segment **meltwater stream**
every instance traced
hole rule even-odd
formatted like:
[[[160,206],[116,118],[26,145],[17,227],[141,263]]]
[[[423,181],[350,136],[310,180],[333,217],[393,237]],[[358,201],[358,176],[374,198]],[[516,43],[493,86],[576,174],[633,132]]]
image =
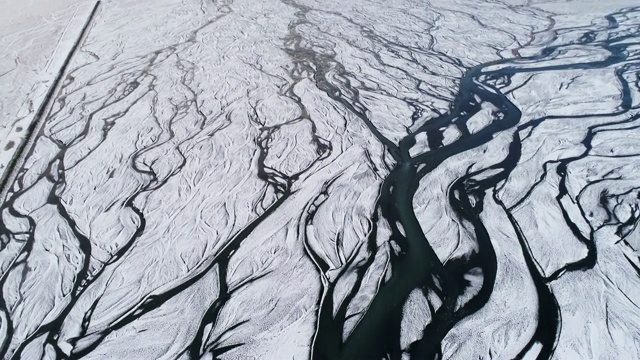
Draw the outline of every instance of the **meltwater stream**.
[[[164,358],[169,359],[559,359],[640,356],[637,291],[640,287],[639,180],[640,150],[635,143],[640,123],[640,7],[627,7],[572,26],[561,26],[551,11],[510,3],[465,4],[368,4],[347,9],[345,4],[284,0],[271,2],[231,1],[176,4],[170,1],[157,9],[140,8],[151,21],[164,21],[168,8],[176,12],[164,35],[130,39],[125,35],[139,24],[111,25],[108,21],[135,14],[124,5],[104,3],[85,43],[79,49],[42,125],[32,136],[0,208],[1,272],[0,357],[10,359]],[[448,28],[477,25],[475,38]],[[114,48],[110,35],[123,31]]]
[[[590,127],[582,143],[587,147],[581,155],[561,161],[557,171],[563,178],[568,163],[588,156],[594,134],[606,126],[633,123],[639,116],[630,96],[630,86],[637,86],[639,59],[627,50],[639,44],[638,32],[617,33],[619,26],[617,18],[637,14],[640,8],[631,8],[607,15],[607,27],[581,29],[583,35],[577,41],[543,48],[538,55],[515,59],[500,60],[476,66],[465,73],[460,82],[460,88],[449,112],[430,120],[401,140],[398,146],[390,145],[387,139],[380,140],[387,146],[396,163],[382,185],[377,208],[392,228],[391,240],[397,244],[397,249],[391,260],[392,274],[379,289],[364,315],[344,343],[335,339],[340,337],[341,324],[330,316],[320,318],[314,353],[317,359],[351,359],[400,358],[399,337],[402,306],[411,292],[417,288],[424,292],[435,291],[443,302],[425,328],[423,337],[410,346],[411,359],[436,359],[442,357],[440,343],[449,330],[460,320],[478,310],[487,302],[495,282],[496,261],[491,239],[480,218],[486,192],[505,180],[521,158],[521,139],[516,131],[504,160],[485,169],[470,171],[450,186],[448,200],[459,217],[472,224],[479,250],[465,258],[442,263],[430,246],[413,209],[413,201],[421,179],[452,156],[487,143],[500,132],[518,126],[522,113],[501,90],[512,83],[512,75],[577,69],[588,70],[616,67],[616,75],[621,87],[620,108],[611,113],[581,115],[608,117],[629,114],[627,119]],[[527,264],[536,285],[539,305],[537,331],[517,358],[522,358],[535,342],[542,345],[538,358],[551,358],[559,329],[559,311],[553,294],[535,266],[524,241],[520,238]],[[559,58],[565,50],[577,46],[593,50],[604,49],[609,55],[600,61],[575,62],[571,57],[550,65],[545,64]],[[585,270],[595,265],[597,254],[592,239],[585,239],[574,225],[576,237],[582,238],[589,251],[585,257],[556,272]],[[462,305],[456,302],[466,288],[465,273],[478,268],[482,271],[482,284],[476,295]],[[482,102],[493,105],[492,122],[480,131],[470,134],[466,122],[480,111]],[[430,140],[428,152],[412,157],[409,152],[420,133],[427,133]],[[450,144],[442,144],[442,130],[453,126],[463,135]],[[534,128],[545,121],[562,121],[560,116],[533,120],[517,129]],[[631,85],[622,75],[635,71],[636,83]],[[561,186],[558,199],[567,193],[566,187]],[[570,226],[573,220],[565,217]]]

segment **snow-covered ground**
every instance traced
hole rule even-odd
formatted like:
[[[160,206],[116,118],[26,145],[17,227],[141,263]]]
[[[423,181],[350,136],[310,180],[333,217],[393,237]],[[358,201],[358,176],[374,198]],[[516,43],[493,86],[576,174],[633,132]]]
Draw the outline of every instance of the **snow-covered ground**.
[[[0,190],[0,358],[13,359],[640,359],[640,145],[640,9],[630,1],[593,1],[321,0],[136,1],[132,0],[35,2],[20,4],[12,0],[13,14],[1,14],[0,165],[6,187]]]
[[[2,4],[3,10],[0,14],[0,86],[0,179],[7,175],[7,167],[11,164],[14,157],[23,145],[38,120],[38,114],[52,88],[86,21],[93,4],[76,0],[62,0],[50,1],[34,0],[18,2],[14,1],[6,1]]]

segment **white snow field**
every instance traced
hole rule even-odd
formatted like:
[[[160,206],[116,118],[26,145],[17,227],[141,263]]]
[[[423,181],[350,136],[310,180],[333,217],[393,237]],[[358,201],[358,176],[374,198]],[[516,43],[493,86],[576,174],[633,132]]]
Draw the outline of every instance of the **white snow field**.
[[[640,359],[640,9],[635,1],[437,0],[182,0],[28,1],[4,0],[0,25],[0,359],[224,359],[323,360],[436,359]]]
[[[41,109],[46,101],[46,97],[52,95],[55,80],[59,75],[76,41],[93,5],[89,2],[82,2],[78,0],[34,1],[19,2],[11,0],[4,0],[1,5],[3,9],[0,15],[0,86],[0,161],[0,180],[7,173],[6,169],[13,161],[17,151],[23,146],[26,139],[37,121],[36,117],[41,117],[45,109]]]

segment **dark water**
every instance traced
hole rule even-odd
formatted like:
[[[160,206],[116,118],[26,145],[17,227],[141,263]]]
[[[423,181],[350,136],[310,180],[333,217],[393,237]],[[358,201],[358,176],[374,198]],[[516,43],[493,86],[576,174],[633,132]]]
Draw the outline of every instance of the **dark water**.
[[[391,238],[401,249],[392,259],[392,276],[381,287],[366,312],[346,340],[342,341],[345,309],[340,309],[335,317],[331,315],[333,305],[330,300],[323,304],[313,355],[315,359],[399,359],[402,354],[399,338],[403,304],[414,289],[438,290],[442,303],[425,329],[423,338],[413,343],[410,350],[412,359],[437,359],[441,357],[440,343],[449,330],[460,320],[482,308],[491,295],[496,275],[496,257],[490,237],[480,219],[485,192],[507,178],[519,161],[521,154],[521,139],[516,130],[509,148],[509,154],[502,162],[483,170],[469,173],[456,181],[449,189],[449,203],[459,216],[473,225],[479,250],[468,258],[442,263],[430,245],[421,228],[413,208],[413,201],[421,179],[452,156],[487,143],[497,134],[508,129],[534,128],[547,120],[557,120],[562,117],[541,118],[518,127],[522,113],[500,90],[510,84],[513,75],[577,69],[584,70],[601,69],[632,60],[615,71],[621,90],[620,111],[608,114],[593,114],[571,117],[614,116],[631,111],[630,85],[622,74],[640,69],[639,59],[631,59],[627,48],[639,42],[620,42],[639,39],[638,32],[616,33],[619,26],[617,19],[640,12],[640,8],[630,8],[606,15],[608,26],[583,29],[584,34],[576,42],[545,47],[537,56],[500,60],[476,66],[468,70],[461,79],[459,91],[449,112],[429,121],[394,145],[381,135],[358,106],[358,89],[346,96],[322,78],[323,67],[339,68],[343,76],[349,75],[340,65],[302,48],[301,55],[318,66],[317,85],[364,121],[393,157],[396,164],[383,184],[378,205],[379,213],[392,228]],[[588,255],[579,261],[567,265],[548,278],[542,277],[529,253],[523,250],[527,265],[536,287],[539,305],[537,330],[518,358],[522,357],[536,342],[543,346],[537,358],[546,360],[552,355],[560,325],[558,305],[547,283],[564,272],[591,268],[595,263],[597,254],[592,240],[584,238],[565,212],[565,219],[578,239],[582,239],[588,250]],[[596,50],[606,50],[609,54],[605,60],[566,64],[544,65],[546,61],[554,59],[565,49],[578,44]],[[482,269],[483,283],[478,295],[457,309],[456,301],[466,287],[462,275],[477,267]],[[496,107],[494,122],[472,135],[466,126],[469,119],[479,112],[483,101]],[[561,160],[557,170],[561,178],[559,199],[567,193],[565,178],[567,164],[586,156],[591,147],[590,143],[598,127],[591,127],[583,141],[587,150],[580,156]],[[418,135],[423,133],[428,135],[430,151],[413,157],[408,154]],[[444,146],[442,129],[454,125],[462,134],[461,138]],[[504,208],[516,230],[521,246],[526,249],[525,241],[512,215]],[[481,176],[484,172],[500,170],[489,176]],[[305,8],[300,8],[300,18],[304,21]],[[502,67],[498,70],[487,70],[497,65]],[[403,231],[396,224],[401,224]]]
[[[410,293],[416,289],[437,295],[443,304],[433,311],[432,321],[425,327],[423,337],[411,345],[410,354],[413,359],[441,359],[441,341],[458,322],[482,308],[490,298],[496,280],[497,262],[491,238],[481,219],[485,194],[509,177],[521,158],[522,142],[518,131],[534,128],[548,120],[563,121],[561,116],[549,116],[521,124],[522,113],[503,90],[511,85],[514,75],[570,70],[588,71],[613,67],[620,89],[620,105],[616,111],[608,114],[591,114],[571,117],[612,117],[633,111],[630,87],[639,85],[631,83],[624,76],[640,70],[640,63],[628,47],[639,44],[638,32],[620,31],[619,20],[640,13],[640,8],[630,8],[606,15],[606,25],[560,31],[578,31],[582,33],[575,42],[548,46],[535,56],[493,61],[470,68],[460,80],[458,92],[448,112],[430,120],[397,143],[385,138],[368,117],[357,88],[349,83],[350,73],[330,54],[316,52],[303,46],[299,27],[308,23],[308,8],[289,1],[284,1],[297,9],[297,20],[289,26],[290,35],[286,40],[286,50],[295,64],[290,76],[297,82],[306,78],[303,74],[312,73],[315,85],[365,124],[393,159],[393,167],[381,186],[375,212],[371,221],[373,228],[367,243],[370,258],[357,268],[355,284],[337,307],[333,302],[334,287],[329,285],[318,307],[318,329],[312,345],[312,357],[319,360],[384,359],[400,359],[404,350],[400,348],[402,309]],[[447,201],[461,220],[473,226],[479,250],[468,257],[443,262],[439,259],[419,223],[412,203],[422,179],[452,157],[489,143],[498,133],[514,129],[506,158],[495,165],[476,171],[469,171],[450,186]],[[171,290],[149,297],[134,311],[125,315],[93,339],[93,343],[67,355],[59,350],[58,358],[78,359],[94,350],[108,334],[129,324],[191,286],[214,268],[219,275],[220,295],[204,316],[194,341],[184,353],[195,360],[205,351],[203,341],[207,327],[215,324],[221,309],[232,296],[226,277],[230,259],[247,237],[292,195],[292,185],[311,165],[297,174],[285,174],[264,165],[271,141],[279,126],[262,128],[257,144],[259,148],[258,177],[275,189],[277,199],[246,227],[232,238],[208,268]],[[517,234],[528,269],[536,287],[539,307],[537,329],[518,357],[520,358],[537,343],[543,346],[537,358],[546,359],[552,356],[561,326],[559,308],[548,284],[565,272],[589,269],[595,265],[597,254],[592,239],[584,237],[565,211],[564,220],[588,248],[588,255],[546,277],[541,274],[527,248],[526,241],[510,211],[496,196],[495,201],[502,206]],[[377,227],[382,220],[391,227],[390,241],[397,246],[390,259],[392,271],[351,333],[344,340],[343,331],[347,317],[347,308],[363,285],[365,274],[376,255]],[[91,252],[90,242],[83,234],[76,232],[86,260],[72,291],[73,298],[63,313],[29,337],[13,358],[18,359],[28,343],[46,334],[48,343],[55,343],[62,321],[89,282],[88,262]],[[565,50],[578,45],[597,51],[607,50],[607,59],[569,64],[544,64],[556,58]],[[586,150],[580,155],[558,161],[557,172],[560,177],[558,200],[567,194],[566,178],[567,164],[587,156],[599,126],[592,126],[582,142]],[[475,268],[482,269],[483,281],[477,294],[461,306],[457,304],[467,285],[464,276]],[[481,130],[471,134],[467,125],[471,118],[479,113],[484,102],[494,106],[493,121]],[[140,220],[134,239],[145,231],[144,215],[134,204],[135,196],[163,185],[154,183],[128,199],[125,205],[134,211]],[[312,126],[313,140],[317,154],[314,163],[327,157],[333,151],[331,143],[316,135],[316,129]],[[66,211],[54,189],[47,202],[56,206],[61,215],[75,228],[74,220]],[[429,152],[410,156],[410,150],[424,133],[428,138]],[[462,136],[454,142],[445,145],[443,129],[454,126]],[[285,93],[297,102],[305,119],[309,117],[301,100],[293,93],[293,84]],[[60,152],[58,165],[59,183],[64,184],[64,151]],[[215,357],[243,344],[205,350]],[[314,261],[323,272],[330,267],[317,257]],[[330,74],[341,83],[340,88],[327,79]],[[117,260],[129,248],[125,247],[111,261]],[[422,110],[416,108],[413,118],[420,118]],[[634,121],[638,116],[634,115],[620,123]],[[14,211],[8,202],[3,208]],[[458,59],[448,58],[451,63],[459,63]],[[91,318],[91,309],[85,322]]]

